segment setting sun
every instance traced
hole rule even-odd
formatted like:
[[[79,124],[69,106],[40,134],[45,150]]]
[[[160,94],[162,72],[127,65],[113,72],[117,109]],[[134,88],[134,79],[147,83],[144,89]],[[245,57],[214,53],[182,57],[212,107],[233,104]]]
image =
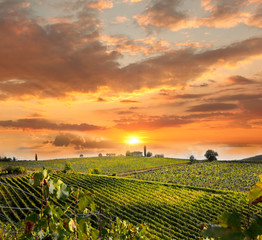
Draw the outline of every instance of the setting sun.
[[[131,137],[129,137],[127,141],[129,144],[137,144],[141,142],[137,137],[133,136]]]

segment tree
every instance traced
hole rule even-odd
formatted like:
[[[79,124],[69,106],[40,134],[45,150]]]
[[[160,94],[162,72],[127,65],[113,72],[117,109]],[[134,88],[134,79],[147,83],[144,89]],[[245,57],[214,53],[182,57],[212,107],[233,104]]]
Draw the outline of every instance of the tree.
[[[209,160],[207,161],[211,161],[209,162],[216,160],[217,160],[218,153],[213,150],[209,150],[211,149],[207,150],[204,156]]]
[[[35,155],[35,161],[39,160],[38,159],[38,157],[36,153]]]
[[[99,152],[98,157],[102,157],[103,156],[101,152],[100,154]]]
[[[131,156],[131,152],[129,150],[126,152],[126,156]]]
[[[146,154],[147,157],[152,157],[152,152],[147,152],[147,156]]]
[[[193,164],[195,161],[196,160],[194,156],[192,154],[189,159],[190,160],[190,164]]]

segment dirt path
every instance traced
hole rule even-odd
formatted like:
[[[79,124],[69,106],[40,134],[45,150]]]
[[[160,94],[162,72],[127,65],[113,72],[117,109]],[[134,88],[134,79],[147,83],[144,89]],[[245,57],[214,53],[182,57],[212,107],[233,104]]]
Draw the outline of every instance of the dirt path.
[[[143,173],[152,171],[157,170],[168,168],[170,168],[174,166],[179,166],[189,164],[187,163],[180,163],[178,164],[174,164],[165,166],[157,167],[150,168],[139,170],[128,172],[121,173],[117,174],[117,175],[122,177],[138,173]]]

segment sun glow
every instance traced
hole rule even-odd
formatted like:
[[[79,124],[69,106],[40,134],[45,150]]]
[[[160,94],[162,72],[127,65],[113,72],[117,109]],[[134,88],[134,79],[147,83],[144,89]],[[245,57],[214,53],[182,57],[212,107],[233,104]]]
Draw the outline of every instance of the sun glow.
[[[132,136],[128,138],[127,141],[128,144],[137,144],[141,142],[137,137],[133,136]]]

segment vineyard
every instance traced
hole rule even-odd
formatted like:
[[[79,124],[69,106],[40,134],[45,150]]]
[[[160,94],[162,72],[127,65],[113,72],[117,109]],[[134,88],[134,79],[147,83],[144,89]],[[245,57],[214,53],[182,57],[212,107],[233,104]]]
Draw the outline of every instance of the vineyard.
[[[51,169],[64,169],[65,165],[65,162],[70,162],[74,171],[80,172],[84,172],[88,173],[88,169],[100,169],[102,174],[109,175],[128,172],[140,170],[171,165],[184,163],[188,163],[188,160],[174,159],[170,158],[140,157],[91,157],[89,158],[80,158],[64,159],[60,159],[40,161],[27,161],[5,162],[0,162],[0,167],[4,168],[9,165],[22,166],[29,170],[40,170],[44,167]]]
[[[201,235],[200,225],[215,220],[219,214],[227,210],[235,209],[242,214],[244,223],[248,211],[247,206],[246,194],[240,193],[190,187],[182,187],[182,186],[115,177],[91,175],[75,173],[67,174],[63,173],[53,174],[53,178],[59,178],[69,185],[89,190],[94,194],[96,205],[101,205],[103,209],[109,209],[109,215],[116,216],[129,221],[135,224],[144,222],[149,225],[151,233],[160,239],[199,239]],[[1,220],[4,222],[9,222],[14,225],[20,220],[25,218],[30,210],[35,210],[40,208],[40,189],[36,189],[28,183],[29,176],[25,176],[14,178],[1,178],[0,199],[1,204],[0,213]],[[63,202],[56,201],[56,205],[63,207]],[[258,207],[251,209],[251,211],[257,211]]]
[[[128,177],[144,180],[164,182],[176,184],[187,185],[191,186],[208,188],[225,190],[240,191],[248,191],[253,184],[258,181],[258,175],[262,173],[262,164],[258,163],[225,162],[203,162],[205,163],[185,164],[186,165],[173,166],[169,168],[165,168],[148,172],[129,175]]]

